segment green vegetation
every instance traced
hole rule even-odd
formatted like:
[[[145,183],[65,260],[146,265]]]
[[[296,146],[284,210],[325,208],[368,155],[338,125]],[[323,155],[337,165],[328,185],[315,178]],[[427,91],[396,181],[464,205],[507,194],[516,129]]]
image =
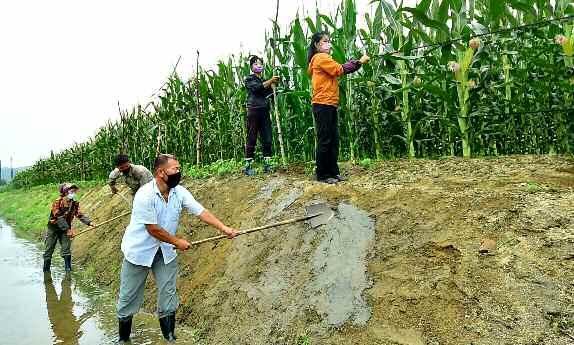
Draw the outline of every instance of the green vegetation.
[[[275,148],[279,152],[279,141],[283,142],[286,159],[291,162],[313,160],[315,143],[306,52],[310,33],[325,29],[332,33],[333,55],[339,63],[366,52],[374,58],[359,73],[341,79],[340,125],[341,139],[341,158],[353,161],[401,157],[492,156],[503,154],[523,154],[570,153],[572,145],[574,66],[573,48],[574,6],[569,0],[544,1],[538,0],[421,0],[416,7],[394,7],[390,1],[374,0],[369,13],[358,14],[354,0],[342,0],[336,13],[300,14],[285,30],[274,23],[272,33],[266,35],[267,76],[273,71],[283,79],[277,93],[278,122],[273,115]],[[91,139],[38,162],[30,169],[17,175],[14,185],[27,186],[71,180],[104,179],[111,168],[113,156],[120,152],[128,153],[134,161],[149,166],[157,152],[175,153],[182,162],[199,166],[219,161],[221,171],[226,172],[243,159],[245,96],[242,80],[249,72],[244,51],[208,70],[198,68],[198,73],[187,80],[174,73],[166,83],[156,101],[122,111],[120,121],[108,123]],[[358,28],[358,15],[364,16],[366,28]],[[189,168],[191,176],[202,176],[195,168]]]
[[[40,234],[45,230],[49,215],[52,203],[58,196],[58,185],[54,184],[46,184],[48,185],[37,186],[26,189],[17,189],[13,188],[0,191],[0,216],[13,224],[18,231],[29,236],[35,236]],[[79,198],[83,194],[87,192],[87,188],[95,186],[97,182],[85,182],[79,183],[80,189]]]
[[[370,169],[374,167],[376,163],[373,159],[368,158],[364,158],[366,159],[362,159],[359,163],[359,167],[360,166],[366,169]]]
[[[204,166],[190,165],[184,168],[185,175],[194,178],[204,178],[216,176],[223,176],[239,172],[243,165],[243,162],[235,159],[230,159],[228,160],[219,160],[212,163]]]
[[[312,343],[310,337],[306,335],[302,335],[297,338],[297,340],[296,345],[311,345]]]

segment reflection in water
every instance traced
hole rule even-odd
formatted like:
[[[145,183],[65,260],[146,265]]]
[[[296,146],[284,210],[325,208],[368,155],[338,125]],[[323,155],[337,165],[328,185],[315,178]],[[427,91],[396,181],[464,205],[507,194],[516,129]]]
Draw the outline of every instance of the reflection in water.
[[[63,275],[62,265],[53,266],[51,275],[42,273],[42,253],[35,244],[17,237],[10,226],[0,220],[0,345],[108,345],[117,344],[117,322],[115,311],[115,304],[107,293],[92,286],[89,281],[82,281],[80,276]],[[163,344],[163,338],[157,326],[157,320],[154,315],[139,313],[134,320],[138,331],[133,335],[132,345],[152,345]],[[194,344],[192,333],[182,328],[178,330],[181,336],[177,345]]]
[[[61,285],[61,293],[59,297],[57,293],[50,272],[44,273],[44,283],[46,299],[46,305],[51,326],[54,336],[54,344],[79,345],[78,341],[81,337],[83,333],[80,329],[82,325],[91,315],[87,312],[77,319],[73,312],[74,303],[72,299],[72,295],[71,278],[70,274],[66,274],[62,280]]]

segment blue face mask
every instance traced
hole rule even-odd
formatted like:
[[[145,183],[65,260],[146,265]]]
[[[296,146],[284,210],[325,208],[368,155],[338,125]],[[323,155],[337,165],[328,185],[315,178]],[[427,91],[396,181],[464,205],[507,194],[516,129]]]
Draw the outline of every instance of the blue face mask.
[[[68,193],[67,197],[69,198],[67,199],[74,200],[76,196],[76,194],[72,192],[73,193]]]
[[[252,71],[255,73],[262,73],[264,69],[263,66],[259,65],[253,65],[252,67]]]

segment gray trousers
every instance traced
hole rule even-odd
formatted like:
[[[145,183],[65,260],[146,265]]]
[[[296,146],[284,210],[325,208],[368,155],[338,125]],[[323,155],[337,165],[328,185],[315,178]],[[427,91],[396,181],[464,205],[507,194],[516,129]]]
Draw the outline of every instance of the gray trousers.
[[[60,249],[62,257],[71,255],[71,240],[68,236],[66,231],[61,230],[57,225],[53,225],[49,224],[47,228],[47,232],[45,242],[45,251],[43,255],[44,259],[51,259],[56,246],[57,242],[60,242]]]
[[[157,287],[157,312],[160,319],[176,311],[179,305],[179,299],[176,290],[176,279],[178,269],[176,259],[165,265],[161,249],[158,249],[153,261],[151,268],[144,266],[135,265],[129,262],[124,257],[120,277],[120,288],[117,306],[117,314],[118,318],[123,319],[132,316],[138,312],[143,302],[145,284],[150,268],[154,276]]]

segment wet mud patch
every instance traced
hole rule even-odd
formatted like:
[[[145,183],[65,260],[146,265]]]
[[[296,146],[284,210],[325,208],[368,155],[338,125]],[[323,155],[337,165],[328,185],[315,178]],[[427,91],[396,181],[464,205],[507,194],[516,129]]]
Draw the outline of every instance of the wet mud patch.
[[[340,327],[348,321],[357,326],[364,326],[371,317],[371,308],[363,298],[363,291],[371,286],[367,273],[367,256],[375,235],[375,221],[365,212],[351,205],[342,203],[337,208],[337,215],[323,229],[323,237],[314,253],[312,260],[313,278],[307,288],[307,292],[310,303],[329,326]]]

